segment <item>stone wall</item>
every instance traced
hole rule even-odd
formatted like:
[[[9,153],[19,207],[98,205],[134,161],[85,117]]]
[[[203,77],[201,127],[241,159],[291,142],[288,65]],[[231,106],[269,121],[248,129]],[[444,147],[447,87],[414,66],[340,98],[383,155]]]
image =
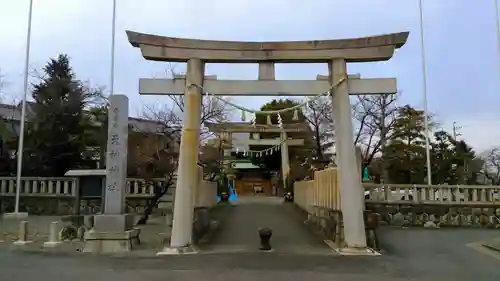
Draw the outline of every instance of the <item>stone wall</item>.
[[[437,227],[473,227],[500,228],[500,205],[496,205],[486,206],[482,208],[476,207],[472,205],[468,206],[450,204],[450,205],[437,204],[433,205],[429,204],[380,204],[366,202],[366,209],[380,214],[382,221],[386,224],[401,226],[414,226]]]
[[[70,197],[61,197],[63,198],[55,197],[20,197],[20,212],[27,212],[34,215],[68,215],[73,213],[75,199]],[[13,212],[15,207],[15,197],[0,196],[0,213],[4,213]]]
[[[56,216],[69,215],[74,214],[75,198],[42,197],[41,197],[20,197],[20,212],[27,212],[32,215],[43,215]],[[101,198],[95,198],[93,199],[84,199],[80,200],[80,213],[84,215],[97,214],[101,212]],[[126,212],[129,213],[139,214],[143,212],[147,205],[147,198],[126,198]],[[0,197],[0,213],[8,213],[14,211],[15,201],[15,197]]]

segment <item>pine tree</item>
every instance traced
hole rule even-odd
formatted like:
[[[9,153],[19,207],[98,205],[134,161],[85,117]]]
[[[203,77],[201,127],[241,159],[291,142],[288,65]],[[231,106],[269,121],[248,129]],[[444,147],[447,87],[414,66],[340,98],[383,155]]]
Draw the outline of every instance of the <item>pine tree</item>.
[[[86,147],[83,136],[87,122],[83,122],[86,117],[83,111],[90,94],[80,81],[76,79],[67,55],[61,54],[55,59],[51,59],[43,69],[44,76],[38,84],[34,84],[32,94],[35,103],[30,106],[31,121],[28,123],[26,153],[29,159],[26,163],[28,169],[27,173],[48,176],[62,176],[69,170],[81,166],[83,153]]]
[[[389,164],[391,182],[400,183],[423,183],[425,176],[425,128],[424,123],[425,117],[422,111],[417,110],[408,105],[400,108],[394,124],[393,131],[389,140],[389,143],[384,154],[385,159]]]

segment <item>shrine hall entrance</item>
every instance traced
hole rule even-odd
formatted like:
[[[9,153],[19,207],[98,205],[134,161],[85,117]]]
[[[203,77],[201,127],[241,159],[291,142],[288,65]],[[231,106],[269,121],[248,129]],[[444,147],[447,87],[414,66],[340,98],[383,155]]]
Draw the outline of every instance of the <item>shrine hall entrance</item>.
[[[312,232],[304,222],[306,218],[293,203],[284,203],[282,197],[270,196],[240,196],[234,206],[230,208],[222,218],[218,229],[207,242],[199,246],[203,253],[250,253],[259,252],[259,244],[258,229],[264,227],[268,227],[272,229],[273,233],[271,240],[271,244],[275,253],[301,254],[312,255],[336,255],[335,251],[329,247],[319,235]]]
[[[272,185],[270,180],[255,178],[257,179],[247,179],[235,180],[235,190],[238,196],[250,196],[254,195],[261,196],[271,196],[275,195],[273,189]]]

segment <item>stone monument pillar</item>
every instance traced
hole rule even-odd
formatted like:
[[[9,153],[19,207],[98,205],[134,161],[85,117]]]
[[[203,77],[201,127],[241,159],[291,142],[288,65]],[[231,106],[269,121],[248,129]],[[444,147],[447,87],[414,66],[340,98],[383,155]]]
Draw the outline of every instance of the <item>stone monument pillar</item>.
[[[282,141],[280,150],[281,150],[282,173],[283,183],[284,189],[288,191],[289,185],[289,179],[290,167],[289,158],[288,143],[287,141],[288,137],[286,132],[281,132],[280,140]]]
[[[132,250],[132,243],[137,240],[139,232],[138,229],[134,229],[134,216],[130,214],[125,214],[125,194],[127,170],[128,123],[128,98],[124,95],[112,95],[109,99],[110,103],[108,114],[108,136],[106,162],[106,181],[104,195],[104,214],[94,216],[94,227],[84,235],[86,241],[84,252],[94,252],[107,253],[126,252]]]
[[[186,87],[184,97],[186,106],[183,119],[183,129],[181,139],[175,196],[175,200],[173,216],[173,224],[170,245],[157,254],[160,255],[177,254],[195,251],[191,242],[193,223],[194,210],[193,199],[193,193],[197,184],[199,184],[197,175],[198,173],[198,158],[202,95],[202,91],[200,87],[203,83],[204,71],[204,62],[199,59],[192,58],[188,60],[187,64]]]
[[[363,205],[360,199],[362,187],[359,175],[354,146],[352,118],[348,90],[348,81],[345,80],[333,88],[333,114],[335,124],[336,144],[336,150],[338,162],[340,190],[342,216],[343,214],[344,235],[347,248],[364,250],[367,246],[364,226]],[[347,79],[346,62],[344,59],[336,59],[329,62],[330,84],[336,84],[342,79]]]

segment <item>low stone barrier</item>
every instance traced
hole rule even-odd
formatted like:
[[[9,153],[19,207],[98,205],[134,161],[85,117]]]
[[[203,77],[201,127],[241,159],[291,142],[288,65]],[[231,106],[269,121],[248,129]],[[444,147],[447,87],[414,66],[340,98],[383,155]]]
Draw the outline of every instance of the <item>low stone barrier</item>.
[[[380,214],[382,221],[387,224],[399,226],[414,226],[437,227],[479,227],[496,229],[500,229],[500,206],[493,205],[486,207],[473,207],[473,205],[459,204],[451,204],[447,205],[439,204],[412,204],[412,201],[405,204],[400,203],[396,204],[388,204],[372,203],[366,202],[366,208]]]

